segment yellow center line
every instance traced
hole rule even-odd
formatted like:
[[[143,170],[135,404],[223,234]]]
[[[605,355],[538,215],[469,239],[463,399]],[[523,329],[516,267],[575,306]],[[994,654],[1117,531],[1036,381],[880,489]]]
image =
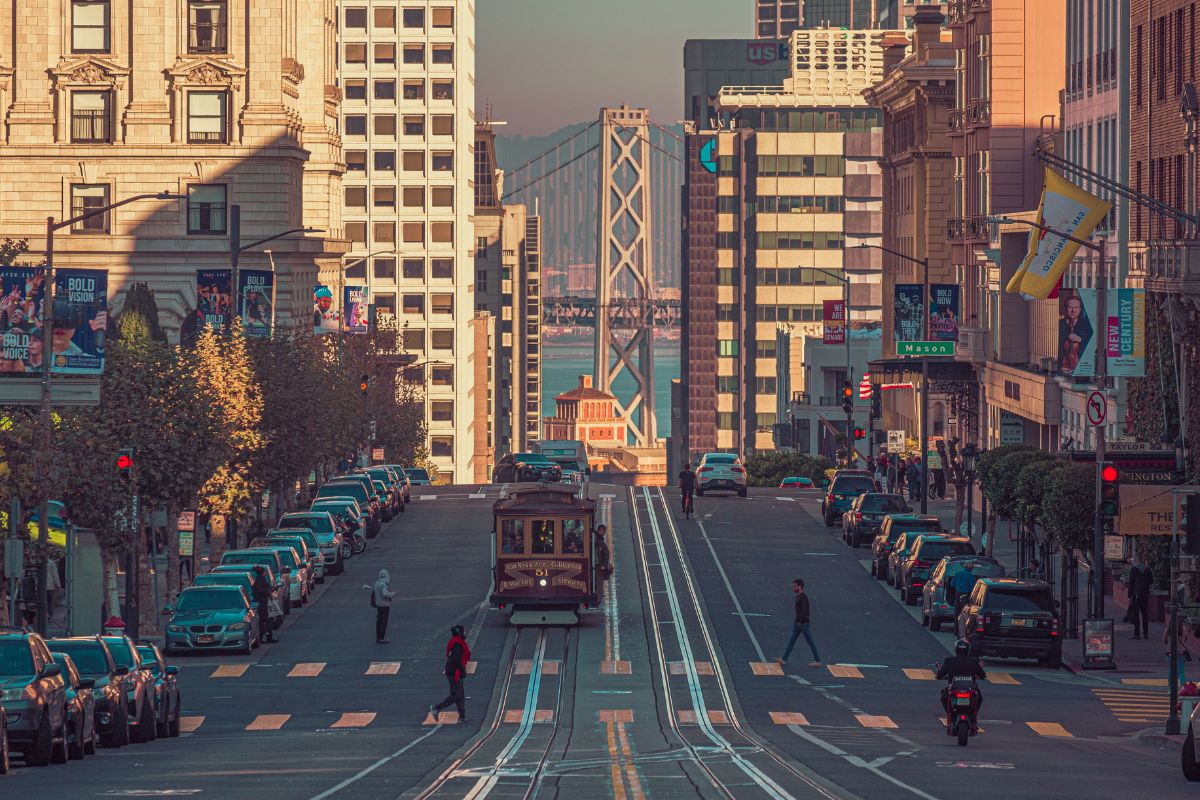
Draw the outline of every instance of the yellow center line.
[[[634,800],[644,800],[644,794],[637,771],[636,765],[633,761],[633,755],[624,721],[616,723],[621,746],[621,751],[628,760],[625,766],[626,776],[629,781]]]
[[[259,715],[244,729],[248,731],[269,730],[278,730],[289,720],[291,715],[287,714],[279,715]]]
[[[614,800],[626,800],[626,791],[615,739],[614,723],[610,721],[606,723],[608,749],[611,761],[611,777],[613,789]]]
[[[861,670],[857,667],[845,665],[833,664],[828,666],[828,670],[832,676],[843,678],[864,678]]]

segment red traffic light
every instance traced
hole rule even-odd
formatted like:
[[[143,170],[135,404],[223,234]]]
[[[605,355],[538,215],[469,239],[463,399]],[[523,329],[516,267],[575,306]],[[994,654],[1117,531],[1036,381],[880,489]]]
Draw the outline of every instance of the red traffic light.
[[[866,439],[866,433],[865,429],[861,428],[855,428],[853,432],[854,438],[857,440]]]
[[[1116,482],[1119,478],[1119,471],[1114,465],[1109,464],[1102,467],[1101,477],[1104,482]]]
[[[123,451],[117,456],[116,463],[118,470],[125,471],[130,469],[133,465],[133,457],[127,452]]]

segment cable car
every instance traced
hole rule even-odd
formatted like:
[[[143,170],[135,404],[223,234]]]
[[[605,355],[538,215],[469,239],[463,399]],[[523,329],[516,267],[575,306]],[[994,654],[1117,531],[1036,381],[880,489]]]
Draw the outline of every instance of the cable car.
[[[511,609],[510,622],[515,625],[573,625],[578,623],[578,609],[598,606],[601,581],[592,558],[595,501],[577,496],[575,487],[560,484],[538,483],[512,485],[508,494],[493,504],[494,524],[492,542],[494,577],[490,603],[502,610]]]

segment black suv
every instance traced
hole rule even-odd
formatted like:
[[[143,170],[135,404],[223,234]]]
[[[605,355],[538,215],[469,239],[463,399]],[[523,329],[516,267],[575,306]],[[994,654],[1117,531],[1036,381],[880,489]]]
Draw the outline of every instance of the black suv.
[[[912,511],[902,495],[873,492],[867,492],[858,496],[843,515],[843,539],[849,547],[857,547],[864,543],[870,543],[878,532],[885,515],[891,513],[906,513]]]
[[[1062,645],[1059,633],[1059,620],[1051,588],[1045,581],[1005,578],[980,578],[956,619],[956,635],[970,643],[973,654],[983,656],[1034,658],[1053,669],[1061,666]]]
[[[71,656],[81,676],[94,681],[95,715],[95,726],[105,747],[120,747],[130,743],[130,712],[127,697],[128,689],[129,669],[118,664],[108,646],[99,635],[51,639],[48,643],[54,652],[60,652]]]
[[[910,531],[939,533],[942,529],[940,521],[936,516],[913,514],[887,514],[881,524],[880,530],[871,544],[872,554],[870,573],[880,581],[889,577],[889,560],[897,541],[902,534]]]
[[[68,740],[66,704],[67,690],[61,667],[53,660],[50,650],[42,637],[23,628],[0,628],[0,703],[5,709],[8,740],[11,746],[22,751],[27,765],[44,766],[50,763],[65,763],[68,758]]]

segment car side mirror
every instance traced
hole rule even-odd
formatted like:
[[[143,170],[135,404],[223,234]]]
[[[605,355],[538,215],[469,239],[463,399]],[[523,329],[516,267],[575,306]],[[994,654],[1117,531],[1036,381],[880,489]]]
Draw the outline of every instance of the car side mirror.
[[[172,666],[167,666],[165,671],[167,675],[172,676],[177,675],[179,671],[179,667],[174,665],[170,665]]]
[[[45,678],[50,678],[59,676],[62,672],[61,666],[55,663],[51,663],[44,666],[40,674],[40,677]]]
[[[129,671],[128,667],[124,666],[118,666],[114,673],[117,676],[123,676],[128,675]]]
[[[79,689],[93,689],[95,686],[95,679],[81,679],[79,682]]]

